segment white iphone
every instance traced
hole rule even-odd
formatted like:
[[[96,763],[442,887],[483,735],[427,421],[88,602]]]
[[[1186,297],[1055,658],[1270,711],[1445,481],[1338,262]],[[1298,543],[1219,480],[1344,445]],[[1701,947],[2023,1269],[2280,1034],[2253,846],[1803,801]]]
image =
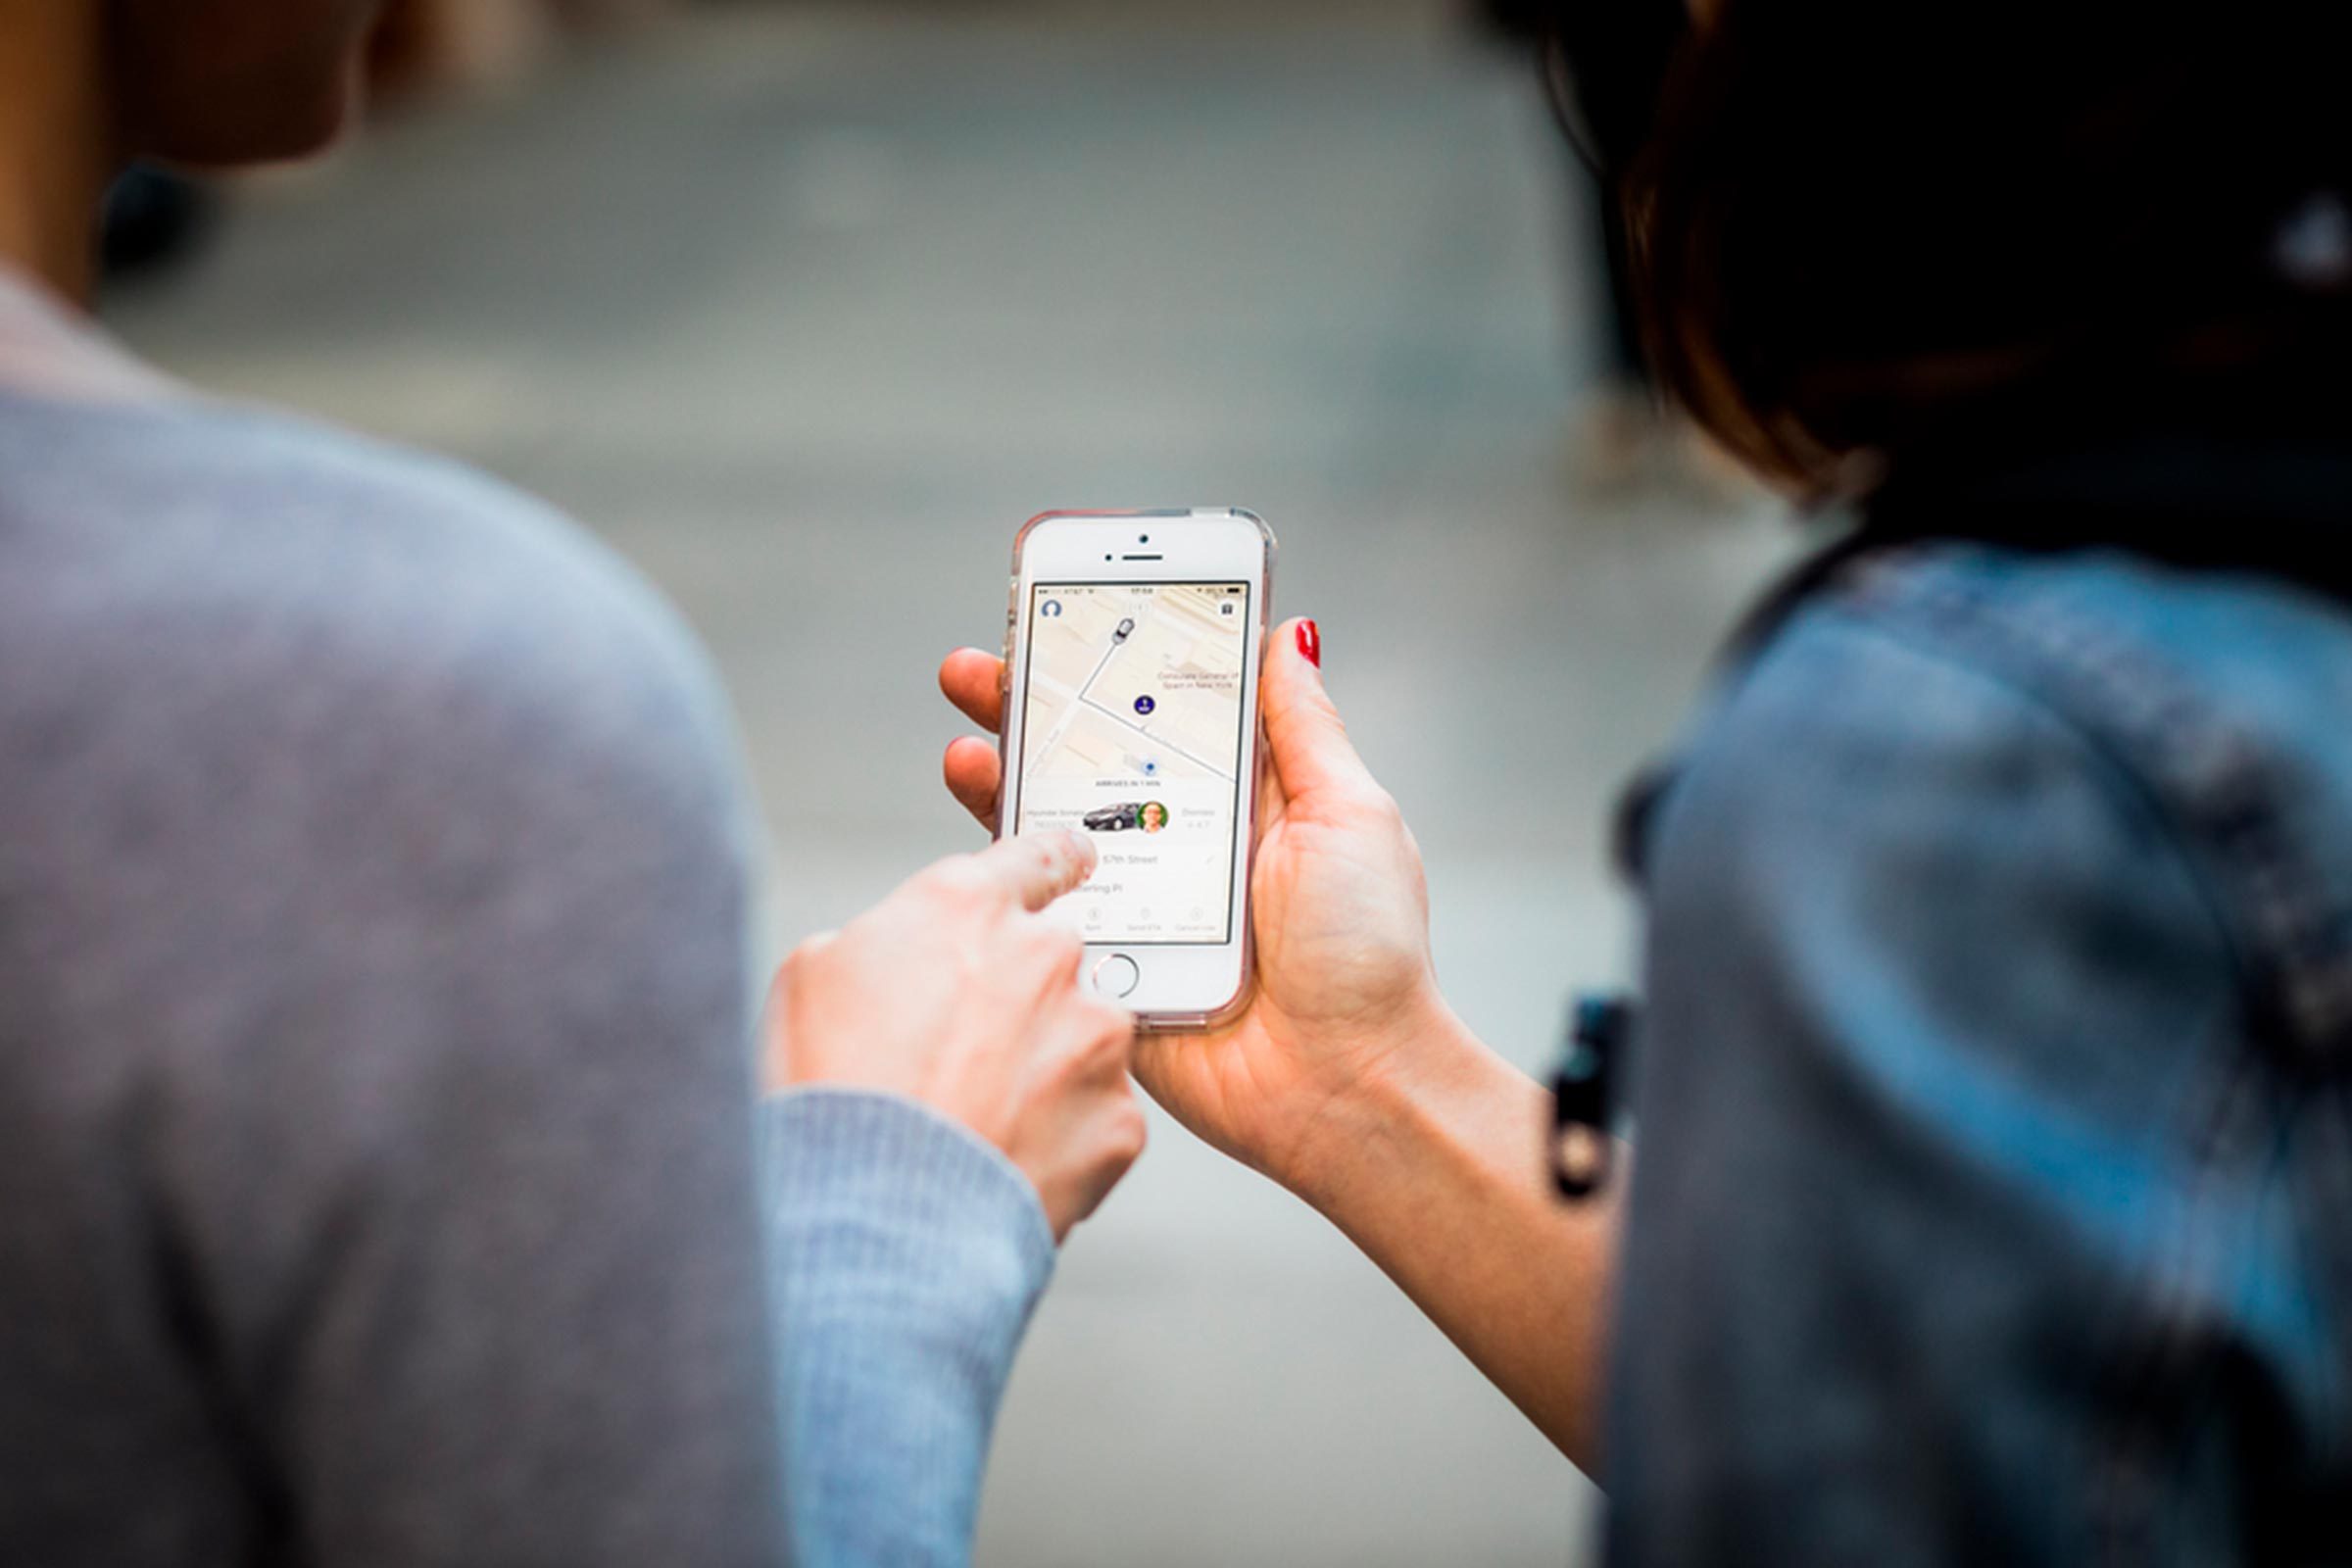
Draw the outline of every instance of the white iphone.
[[[1240,1014],[1253,985],[1249,897],[1259,795],[1258,679],[1269,620],[1275,538],[1260,517],[1235,508],[1104,514],[1047,513],[1022,527],[1015,544],[1006,645],[1002,834],[1072,829],[1094,840],[1100,862],[1090,881],[1054,907],[1088,943],[1084,983],[1133,1009],[1147,1030],[1206,1030]]]

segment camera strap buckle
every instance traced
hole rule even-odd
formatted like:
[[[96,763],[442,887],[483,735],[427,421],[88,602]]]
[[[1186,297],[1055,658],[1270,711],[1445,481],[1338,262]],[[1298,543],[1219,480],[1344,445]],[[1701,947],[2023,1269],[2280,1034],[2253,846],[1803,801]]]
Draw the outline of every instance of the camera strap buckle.
[[[1615,1160],[1612,1134],[1614,1082],[1639,1012],[1634,1002],[1622,996],[1583,996],[1576,1001],[1565,1055],[1553,1081],[1554,1112],[1546,1163],[1561,1198],[1571,1201],[1588,1200],[1607,1187]]]

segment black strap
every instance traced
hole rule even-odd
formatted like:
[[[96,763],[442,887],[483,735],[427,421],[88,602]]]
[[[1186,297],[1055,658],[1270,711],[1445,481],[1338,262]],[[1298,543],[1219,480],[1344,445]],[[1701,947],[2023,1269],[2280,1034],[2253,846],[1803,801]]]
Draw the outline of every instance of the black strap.
[[[1553,1082],[1553,1114],[1548,1165],[1557,1193],[1571,1202],[1590,1199],[1608,1185],[1614,1164],[1612,1141],[1617,1089],[1638,1018],[1638,1008],[1628,998],[1612,995],[1592,995],[1577,1000],[1567,1040]]]

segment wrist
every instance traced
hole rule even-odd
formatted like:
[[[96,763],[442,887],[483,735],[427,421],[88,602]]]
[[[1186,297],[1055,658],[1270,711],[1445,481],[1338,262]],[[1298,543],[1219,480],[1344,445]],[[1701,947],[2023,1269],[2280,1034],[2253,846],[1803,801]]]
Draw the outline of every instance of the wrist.
[[[1460,1110],[1492,1104],[1497,1090],[1531,1082],[1478,1040],[1434,989],[1381,1032],[1381,1042],[1360,1054],[1361,1067],[1336,1088],[1293,1144],[1281,1169],[1269,1173],[1319,1211],[1341,1223],[1351,1196],[1426,1159]]]

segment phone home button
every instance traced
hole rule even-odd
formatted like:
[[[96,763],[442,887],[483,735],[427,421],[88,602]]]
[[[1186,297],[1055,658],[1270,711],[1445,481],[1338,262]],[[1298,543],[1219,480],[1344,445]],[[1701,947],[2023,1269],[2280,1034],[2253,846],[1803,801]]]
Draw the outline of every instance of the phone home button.
[[[1140,971],[1135,961],[1127,956],[1114,954],[1102,958],[1093,969],[1094,988],[1100,995],[1115,999],[1123,999],[1136,991],[1140,978]]]

